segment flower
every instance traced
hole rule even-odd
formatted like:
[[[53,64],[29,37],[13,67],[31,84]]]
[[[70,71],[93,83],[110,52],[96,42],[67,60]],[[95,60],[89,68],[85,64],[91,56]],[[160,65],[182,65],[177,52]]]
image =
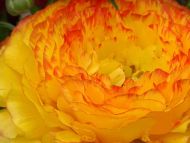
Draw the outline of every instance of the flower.
[[[190,34],[189,28],[190,24],[190,11],[171,0],[166,1],[160,0],[141,0],[137,1],[125,0],[118,0],[117,4],[120,10],[116,10],[107,0],[95,1],[76,0],[64,1],[61,0],[34,14],[22,20],[14,30],[11,36],[1,44],[0,59],[0,107],[4,108],[0,113],[0,142],[5,143],[78,143],[83,142],[106,143],[133,143],[137,142],[160,143],[188,143],[190,130],[188,126],[190,121],[190,52],[189,48]]]

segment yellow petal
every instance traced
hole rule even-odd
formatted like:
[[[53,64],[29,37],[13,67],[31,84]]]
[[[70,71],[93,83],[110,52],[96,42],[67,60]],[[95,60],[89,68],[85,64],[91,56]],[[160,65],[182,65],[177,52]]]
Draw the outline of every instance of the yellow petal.
[[[11,39],[9,40],[8,41],[5,47],[6,49],[2,56],[5,63],[14,70],[19,73],[21,73],[25,75],[28,80],[29,80],[35,87],[40,80],[40,76],[38,72],[37,66],[32,49],[25,44],[24,41],[18,39],[22,39],[22,33],[19,31],[18,31],[13,34]]]
[[[120,86],[124,83],[125,79],[125,74],[122,68],[118,68],[116,69],[109,74],[110,79],[113,85]]]
[[[51,100],[56,102],[58,97],[61,93],[62,88],[59,82],[55,80],[50,80],[44,83],[45,84],[44,87],[45,85],[46,95],[43,95],[45,93],[42,93],[42,97],[43,96],[47,96],[44,98],[50,98]]]
[[[138,119],[144,116],[149,112],[151,111],[143,109],[136,109],[127,111],[121,114],[118,114],[114,115],[113,113],[101,111],[100,109],[102,109],[97,107],[97,108],[90,106],[82,104],[77,103],[73,105],[74,110],[76,107],[76,111],[74,111],[74,114],[78,121],[82,122],[91,123],[97,128],[105,128],[111,130],[113,130],[121,126],[122,123],[125,124],[129,123]],[[113,110],[112,108],[111,111]]]
[[[86,94],[87,98],[90,98],[92,102],[93,103],[99,105],[97,104],[102,104],[104,103],[104,99],[105,97],[104,92],[102,88],[95,85],[96,84],[89,83],[85,83],[85,96]]]
[[[55,141],[53,133],[47,133],[49,134],[45,134],[42,138],[41,140],[42,142],[43,143],[54,143]]]
[[[10,143],[11,142],[10,139],[0,136],[0,142],[3,143]]]
[[[151,116],[149,117],[154,118],[155,122],[154,126],[153,127],[150,132],[153,134],[159,135],[160,134],[165,134],[172,131],[172,129],[176,126],[176,122],[177,124],[180,118],[184,116],[186,118],[184,113],[188,113],[186,112],[189,111],[190,106],[189,102],[190,104],[190,97],[189,97],[182,103],[184,104],[180,104],[171,110],[166,112],[155,112],[149,113],[151,114],[147,116]]]
[[[147,92],[143,95],[140,95],[136,100],[132,101],[130,105],[131,105],[130,108],[143,108],[153,111],[162,111],[166,108],[165,101],[165,100],[159,92],[152,90],[151,90]]]
[[[141,99],[139,100],[133,101],[130,106],[130,108],[143,108],[148,109],[152,111],[163,111],[165,109],[165,105],[164,105],[157,101],[151,100]]]
[[[80,135],[82,141],[87,142],[96,142],[96,135],[93,129],[88,125],[75,121],[74,121],[72,125],[72,129],[78,134]]]
[[[43,107],[44,109],[43,116],[45,124],[50,128],[60,128],[64,129],[67,128],[64,123],[64,126],[59,119],[57,113],[56,114],[56,109],[55,109],[51,106],[45,106]],[[49,120],[46,120],[47,119]]]
[[[23,66],[24,70],[24,74],[27,80],[29,80],[31,85],[34,87],[36,87],[40,81],[42,77],[41,78],[38,72],[37,65],[37,64],[35,60],[34,56],[32,56],[33,55],[31,51],[31,55],[31,56],[26,59],[25,64]]]
[[[29,139],[21,137],[17,137],[16,139],[11,140],[11,142],[9,143],[41,143],[41,141],[39,140],[34,140],[36,139],[32,140],[34,139]]]
[[[63,143],[72,143],[70,142],[80,143],[80,136],[79,136],[73,132],[68,130],[64,130],[66,131],[63,131],[56,133],[55,138],[58,142]]]
[[[5,52],[3,54],[4,59],[6,63],[7,64],[16,71],[20,73],[24,73],[24,66],[26,63],[28,58],[32,58],[31,57],[33,54],[31,49],[25,45],[23,41],[20,39],[24,38],[22,37],[20,32],[18,31],[12,35],[12,37],[7,43]]]
[[[97,131],[100,136],[102,142],[108,143],[121,142],[121,138],[122,139],[122,143],[130,143],[132,140],[143,137],[142,138],[146,137],[147,133],[154,123],[154,121],[150,118],[143,118],[129,124],[121,128],[116,128],[111,130],[102,128],[97,128]]]
[[[188,120],[186,121],[180,125],[176,127],[176,128],[172,130],[172,132],[185,133],[187,131],[188,127],[190,124],[190,120]]]
[[[58,111],[58,113],[57,111],[59,119],[64,125],[71,126],[71,122],[72,123],[74,119],[70,116],[67,114],[63,112]]]
[[[30,138],[34,138],[39,137],[46,131],[46,127],[42,118],[35,106],[34,104],[27,99],[26,98],[23,94],[15,90],[14,89],[11,93],[10,91],[9,97],[7,103],[7,107],[16,126],[23,131],[26,136]]]
[[[121,64],[118,62],[112,59],[106,59],[100,62],[100,64],[99,73],[108,75],[109,76],[111,81],[113,85],[121,86],[125,80],[125,74],[122,68],[121,69]]]
[[[10,115],[7,110],[0,110],[0,131],[1,135],[2,135],[7,138],[14,138],[18,135],[19,131],[18,129],[14,124]]]
[[[87,68],[87,72],[91,75],[97,72],[99,68],[99,64],[97,60],[97,56],[95,52],[94,53],[91,58],[91,62],[89,66]]]
[[[19,83],[19,76],[5,64],[2,58],[0,58],[0,106],[6,106],[6,105],[5,101],[6,103],[7,96],[11,89],[16,89],[20,88]]]
[[[188,139],[189,139],[189,135],[179,134],[169,134],[171,135],[167,135],[163,140],[164,143],[187,143]]]

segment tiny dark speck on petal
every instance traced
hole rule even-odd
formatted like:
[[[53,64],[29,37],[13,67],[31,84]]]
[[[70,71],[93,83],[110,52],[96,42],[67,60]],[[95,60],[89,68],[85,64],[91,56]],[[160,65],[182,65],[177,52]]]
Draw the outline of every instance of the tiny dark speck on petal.
[[[129,143],[146,143],[144,142],[143,141],[139,139],[136,139],[131,142]]]

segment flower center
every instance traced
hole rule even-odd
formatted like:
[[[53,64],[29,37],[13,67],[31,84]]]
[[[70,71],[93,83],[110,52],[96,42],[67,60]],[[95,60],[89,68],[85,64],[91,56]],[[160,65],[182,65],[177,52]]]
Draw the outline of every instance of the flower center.
[[[112,84],[113,85],[120,86],[124,83],[127,78],[133,78],[131,79],[136,80],[146,71],[152,71],[158,68],[167,69],[166,59],[163,57],[162,52],[162,48],[158,46],[153,45],[145,47],[141,47],[133,44],[134,45],[129,45],[129,44],[121,41],[117,43],[112,42],[114,41],[110,41],[105,44],[106,43],[103,43],[102,48],[97,49],[96,54],[97,54],[99,67],[97,72],[101,74],[108,75]]]

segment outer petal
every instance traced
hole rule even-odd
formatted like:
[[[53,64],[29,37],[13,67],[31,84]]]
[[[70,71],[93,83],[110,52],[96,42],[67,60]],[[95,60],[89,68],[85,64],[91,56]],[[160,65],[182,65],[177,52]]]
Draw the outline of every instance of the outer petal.
[[[16,137],[19,133],[19,130],[18,129],[13,122],[10,115],[7,110],[1,110],[0,113],[0,123],[1,123],[0,127],[0,131],[1,135],[0,136],[3,136],[5,138],[10,138],[8,139],[12,138],[11,139]]]
[[[176,123],[178,123],[180,121],[184,122],[183,119],[184,118],[189,118],[189,115],[186,115],[186,112],[188,112],[190,108],[190,104],[189,106],[190,101],[190,97],[188,96],[183,103],[179,105],[167,112],[153,112],[148,115],[149,116],[155,120],[155,123],[151,131],[149,132],[152,134],[164,134],[169,132],[176,127]],[[160,120],[161,119],[163,120]]]
[[[10,68],[5,64],[2,58],[0,58],[0,78],[1,76],[0,83],[0,106],[4,106],[5,108],[6,104],[7,96],[12,89],[18,89],[19,91],[20,87],[19,80],[20,79],[18,74],[17,74]]]
[[[32,49],[24,43],[25,42],[19,39],[23,39],[24,35],[23,37],[22,31],[23,33],[24,31],[17,30],[17,31],[13,33],[11,38],[7,40],[5,47],[6,50],[3,52],[2,57],[2,58],[7,65],[12,69],[18,73],[21,74],[25,75],[28,80],[34,85],[32,86],[36,86],[37,82],[38,84],[40,80],[40,76],[37,69],[37,65],[35,61],[34,55]]]
[[[9,97],[7,103],[7,108],[9,111],[12,117],[12,119],[16,126],[24,132],[24,135],[30,138],[37,138],[41,136],[45,133],[46,129],[46,127],[42,118],[38,111],[33,103],[29,101],[26,97],[23,96],[23,94],[15,90],[9,93]]]

